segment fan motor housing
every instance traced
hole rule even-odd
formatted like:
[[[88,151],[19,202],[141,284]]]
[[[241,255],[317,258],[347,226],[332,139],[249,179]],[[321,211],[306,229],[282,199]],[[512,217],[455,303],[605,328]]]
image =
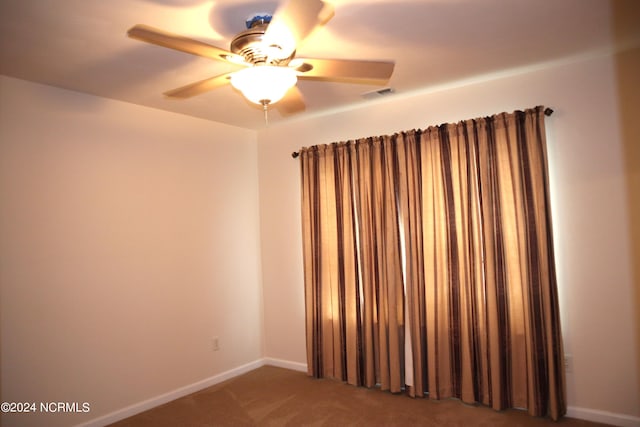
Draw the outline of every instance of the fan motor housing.
[[[282,49],[278,45],[267,45],[264,39],[264,34],[269,24],[263,20],[256,20],[252,25],[252,27],[238,34],[232,41],[230,45],[230,51],[241,56],[249,63],[256,65],[287,65],[295,54],[295,52],[285,59],[277,58],[277,55],[270,55],[277,49]]]

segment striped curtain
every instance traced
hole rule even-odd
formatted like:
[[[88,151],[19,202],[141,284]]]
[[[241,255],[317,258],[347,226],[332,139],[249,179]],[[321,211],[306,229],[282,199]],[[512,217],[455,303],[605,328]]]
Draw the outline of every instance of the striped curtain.
[[[455,397],[469,403],[479,402],[497,409],[526,408],[530,414],[558,419],[566,412],[562,347],[553,256],[543,107],[392,135],[301,149],[302,202],[308,367],[310,376],[337,378],[352,384],[399,392],[406,390],[410,396],[437,399]]]

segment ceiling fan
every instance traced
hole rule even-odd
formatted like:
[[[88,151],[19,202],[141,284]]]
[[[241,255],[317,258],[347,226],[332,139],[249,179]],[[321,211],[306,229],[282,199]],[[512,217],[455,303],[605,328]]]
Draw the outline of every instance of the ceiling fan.
[[[332,18],[334,12],[332,6],[320,0],[290,0],[272,15],[257,15],[246,21],[247,30],[236,35],[230,43],[230,51],[212,45],[144,25],[138,24],[129,29],[127,33],[129,37],[149,43],[208,58],[225,61],[246,68],[206,79],[165,92],[166,97],[188,98],[230,83],[250,101],[263,106],[266,118],[267,106],[282,100],[276,107],[284,114],[290,114],[304,109],[302,97],[296,86],[297,79],[383,84],[390,78],[394,68],[394,62],[309,58],[296,58],[296,47],[318,26],[323,25]]]

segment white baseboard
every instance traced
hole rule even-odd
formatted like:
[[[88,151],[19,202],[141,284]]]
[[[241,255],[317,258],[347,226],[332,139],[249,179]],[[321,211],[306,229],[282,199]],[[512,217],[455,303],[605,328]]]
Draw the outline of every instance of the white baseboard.
[[[589,421],[608,424],[621,427],[640,427],[640,417],[633,416],[609,412],[568,406],[566,417],[576,418]]]
[[[265,359],[260,359],[211,377],[155,397],[132,405],[108,414],[78,425],[75,427],[101,427],[124,419],[166,403],[193,393],[235,377],[265,365]]]
[[[267,365],[303,372],[307,372],[307,364],[272,358],[266,358],[262,360],[264,360],[264,364]]]

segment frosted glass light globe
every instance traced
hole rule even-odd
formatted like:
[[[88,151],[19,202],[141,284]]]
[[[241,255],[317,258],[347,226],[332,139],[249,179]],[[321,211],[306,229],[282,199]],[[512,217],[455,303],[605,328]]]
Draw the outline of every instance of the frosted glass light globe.
[[[252,67],[246,68],[231,75],[231,82],[232,86],[241,91],[248,100],[254,103],[262,105],[271,104],[280,100],[292,86],[296,84],[297,78],[295,70],[291,68],[282,66],[258,65]]]

